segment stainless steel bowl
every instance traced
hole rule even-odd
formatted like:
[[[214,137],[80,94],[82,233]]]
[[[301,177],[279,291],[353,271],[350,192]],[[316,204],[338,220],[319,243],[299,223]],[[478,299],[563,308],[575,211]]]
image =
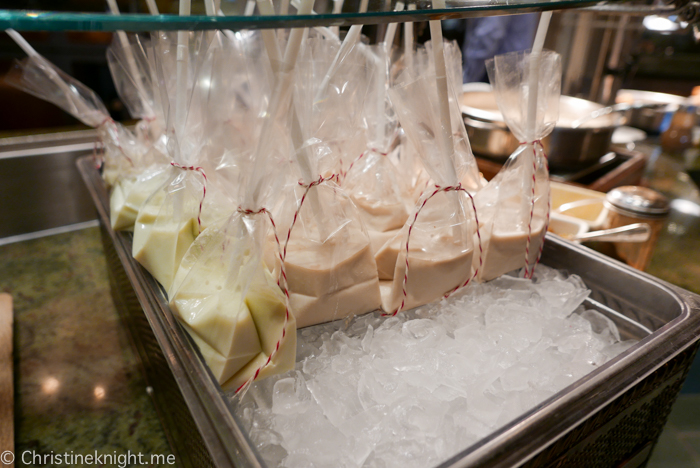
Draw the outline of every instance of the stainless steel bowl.
[[[616,103],[643,104],[646,106],[630,110],[627,115],[628,121],[628,125],[652,133],[660,133],[662,129],[662,125],[667,115],[674,112],[685,102],[685,98],[675,95],[656,92],[622,89],[617,92],[616,99]]]
[[[588,122],[579,128],[572,128],[571,124],[577,119],[604,107],[599,104],[582,99],[561,95],[560,104],[560,118],[552,133],[542,141],[548,156],[551,169],[573,170],[582,168],[595,162],[608,152],[612,134],[622,121],[622,116],[609,114]],[[476,89],[468,86],[460,99],[461,109],[474,154],[504,162],[517,147],[519,142],[507,127],[497,106],[495,96],[489,89],[481,86]]]

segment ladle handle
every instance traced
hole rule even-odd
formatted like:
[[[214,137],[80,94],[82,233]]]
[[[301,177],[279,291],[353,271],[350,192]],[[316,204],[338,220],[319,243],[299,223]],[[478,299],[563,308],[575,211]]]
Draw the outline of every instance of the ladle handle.
[[[645,242],[651,237],[651,228],[649,224],[645,223],[638,223],[610,229],[594,231],[575,236],[570,239],[577,242],[590,240],[612,242]]]

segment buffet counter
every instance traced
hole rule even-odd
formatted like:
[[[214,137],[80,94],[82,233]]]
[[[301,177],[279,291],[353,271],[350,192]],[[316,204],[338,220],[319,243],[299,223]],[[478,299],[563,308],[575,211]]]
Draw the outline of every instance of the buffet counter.
[[[15,424],[17,464],[27,463],[32,454],[73,453],[164,455],[162,466],[172,466],[164,460],[169,455],[179,456],[171,451],[150,396],[153,391],[146,383],[139,368],[139,362],[130,344],[111,298],[105,258],[98,228],[95,226],[42,238],[0,245],[0,292],[11,293],[14,301]],[[648,273],[696,293],[700,293],[700,197],[696,186],[682,170],[682,161],[664,154],[653,140],[638,144],[635,149],[649,155],[649,161],[644,177],[645,183],[673,199],[671,214],[659,240]]]

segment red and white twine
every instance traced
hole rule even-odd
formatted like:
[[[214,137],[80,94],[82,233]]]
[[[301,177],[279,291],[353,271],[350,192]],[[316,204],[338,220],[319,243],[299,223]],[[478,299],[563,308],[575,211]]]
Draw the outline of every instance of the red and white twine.
[[[548,184],[546,219],[542,237],[542,242],[540,243],[538,255],[530,270],[530,255],[529,255],[532,233],[532,223],[534,216],[536,182],[537,162],[537,155],[536,146],[540,146],[545,159],[545,165],[548,175],[549,171],[547,155],[541,140],[535,140],[531,143],[525,142],[520,143],[520,145],[532,145],[533,153],[533,168],[532,183],[531,206],[528,224],[528,232],[525,253],[526,260],[524,274],[524,278],[533,278],[535,267],[539,262],[542,254],[544,243],[544,237],[547,231],[550,219],[550,199],[549,186]]]
[[[289,321],[290,312],[289,299],[290,295],[288,289],[284,258],[275,223],[271,214],[265,207],[257,210],[244,209],[238,206],[238,212],[244,215],[249,215],[266,214],[271,223],[275,239],[278,249],[278,254],[280,261],[280,276],[284,281],[277,281],[284,294],[285,300],[285,316],[281,336],[278,340],[273,351],[262,365],[258,367],[251,377],[238,388],[235,393],[245,392],[249,387],[258,377],[263,368],[270,364],[276,354],[277,354],[286,335],[286,331]]]
[[[119,135],[118,128],[114,120],[108,117],[107,117],[95,128],[99,128],[106,124],[110,124],[111,123],[114,128],[115,138],[115,142],[118,148],[123,155],[132,166],[136,166],[133,161],[127,154],[124,150],[119,141]],[[104,148],[104,142],[101,141],[101,137],[99,137],[100,142],[102,145],[103,150]],[[96,143],[94,154],[96,155],[97,144]]]
[[[369,150],[364,151],[354,160],[350,164],[347,170],[341,170],[339,175],[337,177],[338,182],[345,179],[347,175],[351,170],[355,163],[359,162],[367,153],[373,152],[382,156],[388,156],[388,153],[380,151],[374,148],[370,148]],[[342,168],[342,158],[340,161],[341,168]]]
[[[384,313],[383,316],[394,316],[404,309],[407,297],[407,286],[409,270],[409,248],[410,236],[413,228],[421,211],[430,199],[441,192],[464,192],[470,199],[474,213],[477,237],[479,242],[479,265],[474,272],[463,284],[459,284],[452,290],[444,294],[444,298],[448,297],[458,290],[468,285],[478,274],[479,269],[483,266],[483,252],[477,212],[474,200],[471,194],[458,183],[456,186],[443,186],[435,185],[435,189],[429,196],[425,198],[416,211],[412,220],[409,225],[406,240],[406,246],[405,271],[402,283],[402,301],[399,307],[392,313]]]
[[[203,185],[203,192],[202,196],[200,200],[197,221],[201,233],[202,222],[201,224],[201,215],[204,201],[206,194],[207,177],[205,173],[203,168],[198,166],[185,166],[175,162],[170,162],[171,166],[185,170],[193,171],[198,172],[202,175],[204,180]]]
[[[307,184],[300,180],[298,184],[306,189],[305,190],[295,211],[293,217],[292,222],[287,233],[286,239],[284,244],[283,253],[284,258],[286,258],[288,244],[291,236],[292,230],[297,221],[300,211],[307,196],[311,188],[319,185],[325,182],[334,180],[339,183],[340,177],[338,174],[333,174],[328,177],[319,176],[319,178]]]
[[[280,260],[280,275],[281,281],[278,279],[278,284],[283,291],[285,298],[285,319],[282,334],[276,344],[275,349],[268,357],[264,364],[257,368],[251,377],[236,390],[236,394],[246,391],[249,386],[256,380],[263,368],[269,364],[280,349],[282,342],[286,335],[286,329],[288,324],[290,312],[289,300],[290,294],[288,288],[287,276],[285,266],[285,262],[288,244],[291,236],[292,230],[298,218],[301,209],[310,189],[327,181],[334,180],[338,181],[339,176],[335,174],[325,178],[320,175],[318,179],[306,184],[299,180],[299,185],[306,188],[296,209],[284,243],[283,248],[278,236],[275,222],[270,212],[265,208],[255,211],[239,207],[238,210],[241,214],[253,215],[264,213],[268,216],[273,228],[274,237],[278,247],[278,256]]]

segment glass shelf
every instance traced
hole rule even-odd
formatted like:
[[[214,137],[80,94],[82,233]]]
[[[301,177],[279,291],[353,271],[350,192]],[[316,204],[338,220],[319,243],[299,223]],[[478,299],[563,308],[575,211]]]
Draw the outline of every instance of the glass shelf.
[[[395,0],[389,1],[371,0],[367,13],[345,13],[335,14],[324,12],[313,15],[241,16],[198,16],[180,17],[176,15],[166,15],[124,14],[119,16],[103,13],[52,12],[17,10],[0,10],[0,29],[12,28],[19,31],[111,31],[188,30],[223,29],[236,30],[247,29],[286,28],[306,26],[346,26],[354,24],[376,24],[394,22],[425,21],[431,19],[451,19],[509,14],[588,7],[596,5],[619,3],[621,1],[581,0],[493,0],[447,1],[447,9],[431,9],[429,1],[419,0],[415,2],[417,10],[397,12],[390,11]]]

